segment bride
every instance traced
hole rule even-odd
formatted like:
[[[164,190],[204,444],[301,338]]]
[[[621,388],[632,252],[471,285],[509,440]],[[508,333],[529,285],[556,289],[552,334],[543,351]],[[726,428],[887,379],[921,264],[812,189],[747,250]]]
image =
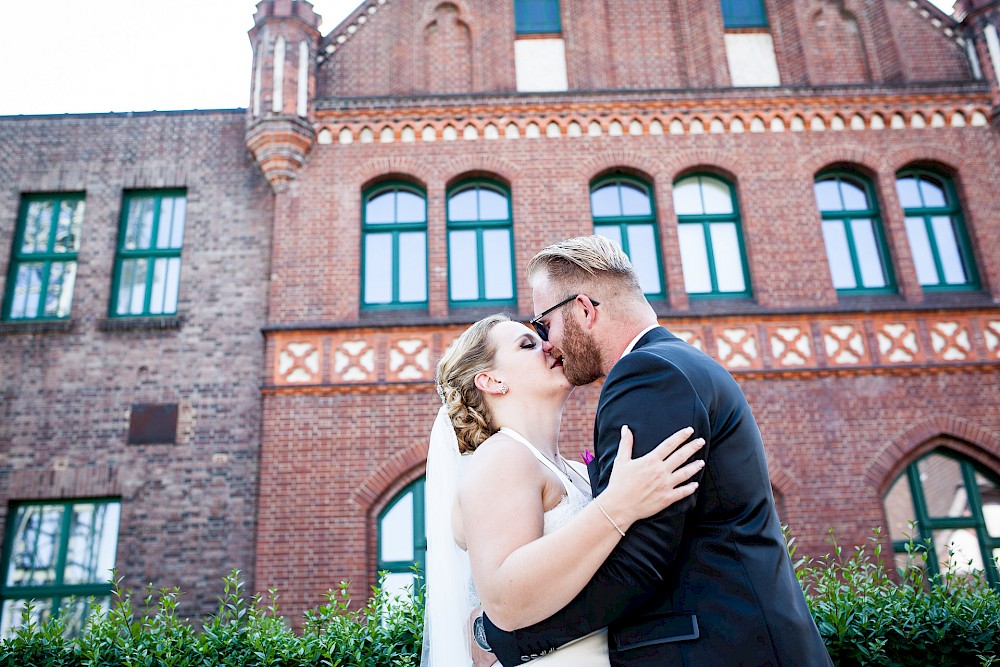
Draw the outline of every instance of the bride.
[[[550,356],[533,330],[502,315],[492,315],[470,326],[437,365],[437,384],[443,403],[432,432],[426,477],[427,555],[427,597],[422,667],[463,667],[490,657],[470,643],[472,622],[482,608],[496,625],[504,629],[522,628],[548,617],[574,599],[635,521],[651,516],[696,491],[697,483],[684,483],[704,465],[700,460],[681,466],[704,444],[700,438],[683,444],[692,434],[691,428],[677,432],[642,459],[632,460],[632,436],[625,424],[609,487],[593,500],[585,466],[560,457],[558,440],[563,409],[573,387],[563,375],[561,359]],[[608,667],[607,631],[598,631],[538,658],[547,666]],[[589,433],[590,423],[574,427]]]

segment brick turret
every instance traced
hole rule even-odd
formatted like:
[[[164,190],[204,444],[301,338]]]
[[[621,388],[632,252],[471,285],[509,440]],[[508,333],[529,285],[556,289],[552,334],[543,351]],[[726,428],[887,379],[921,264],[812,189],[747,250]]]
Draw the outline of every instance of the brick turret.
[[[247,114],[246,144],[275,192],[283,190],[304,162],[315,141],[312,119],[312,100],[315,92],[316,56],[320,41],[319,27],[321,19],[307,0],[261,0],[254,17],[255,25],[248,33],[254,51],[251,99]]]

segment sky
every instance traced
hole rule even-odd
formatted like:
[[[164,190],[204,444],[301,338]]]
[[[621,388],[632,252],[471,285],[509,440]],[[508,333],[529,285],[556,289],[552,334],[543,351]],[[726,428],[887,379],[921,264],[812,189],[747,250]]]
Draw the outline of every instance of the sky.
[[[86,113],[187,109],[241,108],[249,105],[251,50],[246,32],[253,26],[252,17],[258,0],[0,0],[4,15],[0,25],[0,115]],[[314,9],[323,17],[320,32],[325,35],[359,5],[362,0],[313,0]],[[949,13],[954,0],[931,0]]]

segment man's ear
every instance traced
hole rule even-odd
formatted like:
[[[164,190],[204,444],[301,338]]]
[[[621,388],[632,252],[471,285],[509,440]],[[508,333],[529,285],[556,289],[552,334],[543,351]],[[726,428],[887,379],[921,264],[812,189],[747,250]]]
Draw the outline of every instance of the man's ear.
[[[596,323],[597,313],[596,308],[590,299],[587,295],[582,294],[577,297],[576,302],[582,309],[581,314],[583,318],[582,325],[584,329],[593,329]]]

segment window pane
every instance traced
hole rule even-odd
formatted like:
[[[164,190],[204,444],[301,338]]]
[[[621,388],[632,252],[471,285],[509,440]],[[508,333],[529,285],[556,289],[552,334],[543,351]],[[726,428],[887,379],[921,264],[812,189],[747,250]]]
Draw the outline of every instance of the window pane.
[[[730,187],[723,181],[714,178],[702,176],[701,180],[703,200],[706,214],[729,214],[733,212],[733,206]]]
[[[982,509],[986,525],[987,532],[991,537],[1000,538],[1000,486],[988,479],[980,473],[976,471],[975,478],[982,504]]]
[[[629,256],[634,266],[644,293],[649,294],[661,293],[662,288],[658,263],[658,250],[656,246],[653,225],[628,225],[627,231],[629,246]]]
[[[618,186],[615,184],[609,184],[592,191],[591,198],[592,215],[595,217],[617,217],[621,215],[621,208],[619,198]]]
[[[919,283],[923,285],[935,285],[939,284],[939,279],[926,229],[924,219],[919,217],[906,217],[905,224]]]
[[[38,317],[41,289],[42,273],[44,269],[44,263],[26,263],[18,265],[11,308],[11,319]]]
[[[680,215],[693,215],[705,213],[701,201],[701,193],[697,177],[693,177],[684,179],[675,184],[673,190],[673,197],[675,214]]]
[[[678,230],[682,267],[686,291],[690,293],[708,293],[712,291],[704,229],[700,224],[679,224]]]
[[[841,180],[841,189],[844,205],[847,210],[867,210],[869,206],[867,195],[862,187],[847,180]]]
[[[942,571],[948,569],[960,573],[968,573],[983,570],[982,552],[979,541],[974,529],[970,528],[937,530],[932,533],[936,556]]]
[[[645,191],[634,186],[626,184],[620,186],[622,209],[623,216],[648,216],[652,214],[650,199]]]
[[[152,314],[162,314],[166,282],[166,272],[167,258],[157,258],[152,260],[154,265],[149,311]]]
[[[174,199],[173,216],[169,246],[171,248],[181,248],[186,219],[186,197],[181,196]]]
[[[83,200],[60,201],[59,216],[56,233],[55,243],[53,248],[54,252],[75,252],[79,250],[80,236],[84,205]]]
[[[914,208],[921,208],[922,204],[915,177],[906,177],[897,179],[896,184],[897,192],[900,202],[901,207],[905,209]]]
[[[45,315],[52,317],[65,317],[69,316],[77,267],[77,262],[53,262],[50,266],[50,272],[45,305]]]
[[[814,183],[814,192],[816,197],[818,209],[822,212],[829,211],[841,211],[843,207],[841,202],[836,180],[831,179]]]
[[[595,235],[600,235],[613,241],[621,247],[622,243],[621,229],[619,225],[595,225],[594,230]]]
[[[904,473],[899,476],[893,484],[885,498],[885,506],[888,522],[889,537],[894,541],[907,541],[912,538],[919,542],[919,534],[912,522],[916,520],[914,505],[907,475]]]
[[[179,288],[179,277],[181,261],[180,258],[171,258],[167,260],[168,267],[167,271],[165,295],[163,313],[176,313]]]
[[[473,221],[478,219],[476,189],[470,188],[456,194],[449,199],[448,206],[448,221]]]
[[[514,297],[511,254],[511,232],[507,229],[483,230],[485,289],[485,299],[509,299]]]
[[[886,286],[885,274],[875,234],[873,221],[869,219],[856,219],[851,221],[851,227],[858,261],[860,268],[863,286],[869,288],[877,288]]]
[[[392,299],[392,234],[366,234],[365,239],[364,302],[368,304],[390,303]]]
[[[712,223],[710,227],[711,239],[719,292],[743,292],[746,288],[743,272],[743,260],[739,245],[736,225],[732,223]]]
[[[449,275],[451,300],[456,301],[475,300],[479,298],[478,256],[476,238],[476,232],[471,230],[449,232]]]
[[[397,194],[397,221],[401,223],[422,222],[426,221],[426,211],[425,200],[422,196],[406,191],[399,191]]]
[[[383,590],[386,594],[388,600],[409,601],[412,597],[415,576],[409,572],[391,572],[386,574],[381,584]]]
[[[725,28],[756,27],[767,27],[767,22],[762,0],[722,0],[722,10]]]
[[[558,33],[561,29],[558,0],[515,0],[514,4],[515,16],[515,30],[517,34],[534,33]]]
[[[128,218],[126,225],[126,233],[123,247],[128,250],[141,249],[149,249],[151,241],[154,212],[153,207],[155,200],[147,197],[136,197],[129,199]]]
[[[10,560],[5,580],[7,586],[27,586],[50,585],[57,583],[57,573],[55,568],[58,557],[58,549],[62,520],[62,505],[30,505],[18,507],[14,522],[14,537],[11,547]]]
[[[479,189],[479,220],[506,220],[510,217],[507,197],[499,192],[486,188]]]
[[[945,276],[945,283],[950,284],[964,284],[969,281],[958,245],[952,217],[948,216],[936,216],[931,218],[931,222],[940,259]]]
[[[933,454],[920,460],[917,465],[919,476],[924,493],[929,517],[971,517],[966,490],[963,482],[960,463],[948,457]]]
[[[33,201],[28,204],[26,215],[24,236],[21,248],[21,253],[43,252],[47,251],[54,204],[52,201]]]
[[[93,504],[76,504],[72,510],[69,541],[66,559],[64,584],[104,583],[111,579],[111,569],[115,564],[120,508],[117,503],[107,503]]]
[[[390,223],[395,222],[395,193],[390,191],[372,197],[366,204],[365,217],[365,223],[369,224]]]
[[[399,279],[398,290],[400,302],[421,302],[427,300],[426,235],[424,231],[399,233]]]
[[[856,288],[857,284],[850,255],[848,242],[843,221],[839,220],[829,220],[822,223],[822,228],[833,285],[837,289],[851,289]]]
[[[2,625],[0,625],[0,638],[10,638],[18,628],[22,627],[22,613],[29,601],[33,607],[31,618],[32,622],[39,624],[48,620],[51,615],[52,598],[37,598],[33,600],[16,599],[3,601],[2,612]]]
[[[160,200],[160,215],[157,232],[156,247],[161,249],[169,247],[171,235],[171,227],[173,220],[174,199],[167,197]]]
[[[390,510],[383,516],[380,522],[380,560],[385,562],[402,561],[412,561],[414,557],[414,505],[413,493],[409,492],[397,500]]]
[[[925,207],[943,207],[947,206],[947,201],[943,184],[935,179],[932,179],[923,174],[919,179],[920,189]]]

